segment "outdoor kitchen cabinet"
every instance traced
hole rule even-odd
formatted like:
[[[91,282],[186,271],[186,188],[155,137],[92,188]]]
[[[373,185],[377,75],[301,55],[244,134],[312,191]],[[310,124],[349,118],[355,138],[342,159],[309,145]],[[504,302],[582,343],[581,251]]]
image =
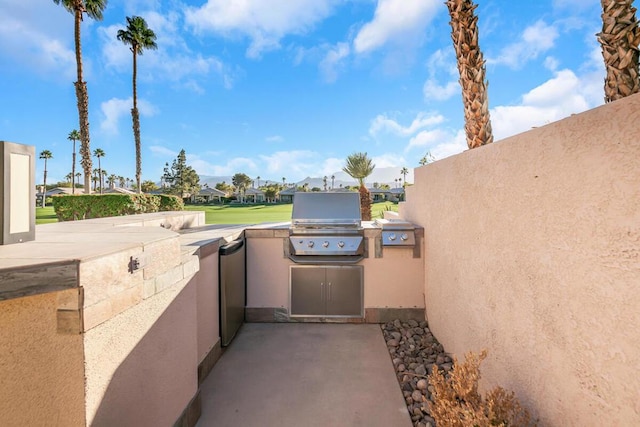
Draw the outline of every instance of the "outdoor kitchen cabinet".
[[[362,266],[292,266],[290,274],[290,316],[310,316],[363,317],[363,271]]]

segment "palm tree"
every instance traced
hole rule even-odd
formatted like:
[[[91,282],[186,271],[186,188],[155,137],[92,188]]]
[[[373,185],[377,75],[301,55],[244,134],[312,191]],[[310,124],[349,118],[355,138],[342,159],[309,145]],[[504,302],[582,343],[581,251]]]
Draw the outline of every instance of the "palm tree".
[[[100,194],[104,193],[103,192],[102,170],[101,165],[101,158],[105,156],[106,155],[104,151],[102,149],[98,148],[94,150],[93,154],[98,160],[98,178],[100,182]]]
[[[336,175],[332,175],[331,178],[331,189],[333,189],[334,188],[335,176]]]
[[[259,176],[256,177],[257,185],[258,190],[260,187],[260,181],[261,177]]]
[[[69,174],[65,175],[65,178],[69,183],[71,185],[73,178],[73,174],[71,173],[67,173]]]
[[[115,185],[116,179],[117,181],[117,176],[114,174],[110,174],[107,180],[107,181],[110,188],[113,188]]]
[[[79,118],[79,129],[81,145],[80,151],[81,157],[81,163],[84,169],[85,193],[91,193],[91,174],[92,166],[90,144],[88,112],[89,111],[87,86],[83,79],[82,53],[80,31],[84,12],[91,18],[97,20],[102,20],[103,16],[102,12],[106,6],[108,0],[53,0],[55,4],[61,4],[66,10],[74,15],[74,31],[75,51],[77,71],[77,80],[74,84],[76,93]]]
[[[427,164],[431,163],[435,161],[435,159],[429,150],[419,161],[419,164],[423,166]]]
[[[635,14],[636,8],[632,6],[633,0],[601,0],[603,11],[602,15],[603,25],[602,32],[598,33],[597,37],[602,47],[602,53],[606,68],[606,74],[604,88],[606,103],[640,92],[639,65],[639,55],[638,46],[640,42],[640,28]]]
[[[82,175],[80,172],[77,172],[75,173],[76,181],[78,184],[79,186],[80,180],[80,179]]]
[[[98,186],[99,177],[98,172],[99,172],[97,168],[95,168],[94,167],[93,172],[91,179],[93,183],[93,191],[95,192],[97,190]]]
[[[127,26],[126,30],[118,30],[117,35],[117,39],[130,46],[130,49],[133,54],[133,75],[132,79],[133,97],[133,107],[131,111],[132,117],[136,154],[136,184],[138,193],[142,193],[141,184],[141,151],[140,130],[139,113],[137,107],[137,55],[142,55],[145,49],[157,49],[156,38],[154,31],[148,28],[145,20],[141,17],[137,16],[126,17],[127,22]]]
[[[117,178],[119,187],[123,188],[125,185],[125,178],[122,176],[118,176]]]
[[[81,140],[80,133],[74,129],[68,135],[67,139],[73,141],[72,164],[72,173],[71,171],[72,177],[72,194],[75,194],[75,178],[76,174],[75,170],[76,160],[76,141]]]
[[[323,178],[323,183],[324,191],[327,191],[327,182],[328,178],[329,177],[325,176]]]
[[[401,174],[403,175],[404,179],[405,187],[406,185],[406,176],[409,172],[407,168],[405,167],[404,166],[401,170]]]
[[[469,148],[475,148],[493,142],[493,137],[488,104],[487,83],[485,79],[485,62],[479,47],[478,36],[477,17],[475,13],[476,5],[470,0],[446,0],[450,16],[451,35],[456,53],[464,108],[466,141]]]
[[[367,177],[373,172],[375,166],[367,155],[367,153],[358,152],[348,156],[347,158],[345,167],[342,170],[352,177],[358,180],[359,184],[360,202],[361,216],[364,221],[371,221],[371,198],[368,190],[365,185],[364,180]]]
[[[47,161],[52,158],[53,158],[52,153],[48,150],[44,150],[40,153],[39,158],[44,160],[43,188],[42,195],[42,205],[43,209],[45,207],[45,203],[47,188],[46,184],[47,176]]]

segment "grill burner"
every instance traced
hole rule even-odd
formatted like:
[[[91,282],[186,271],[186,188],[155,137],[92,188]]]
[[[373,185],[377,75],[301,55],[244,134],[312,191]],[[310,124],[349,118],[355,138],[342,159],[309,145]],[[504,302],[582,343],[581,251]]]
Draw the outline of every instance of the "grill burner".
[[[351,264],[359,262],[364,256],[364,233],[361,226],[359,194],[350,192],[322,193],[316,192],[310,193],[301,192],[295,193],[293,207],[289,241],[289,258],[295,262],[309,264]]]
[[[413,246],[416,244],[415,231],[415,225],[400,219],[377,219],[373,225],[382,229],[382,245],[385,246],[396,247],[401,246]]]

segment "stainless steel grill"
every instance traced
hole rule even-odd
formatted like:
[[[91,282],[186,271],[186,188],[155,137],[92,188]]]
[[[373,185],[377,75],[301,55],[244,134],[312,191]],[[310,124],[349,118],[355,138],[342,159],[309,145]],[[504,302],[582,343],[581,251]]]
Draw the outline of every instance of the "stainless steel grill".
[[[382,245],[390,247],[402,247],[413,246],[416,244],[415,227],[412,223],[399,219],[377,219],[374,223],[375,226],[382,229],[381,233]]]
[[[289,258],[297,263],[314,264],[351,264],[356,263],[363,259],[365,251],[364,240],[364,232],[361,226],[360,203],[359,194],[350,192],[310,193],[301,192],[295,193],[292,214],[292,220],[289,236]]]

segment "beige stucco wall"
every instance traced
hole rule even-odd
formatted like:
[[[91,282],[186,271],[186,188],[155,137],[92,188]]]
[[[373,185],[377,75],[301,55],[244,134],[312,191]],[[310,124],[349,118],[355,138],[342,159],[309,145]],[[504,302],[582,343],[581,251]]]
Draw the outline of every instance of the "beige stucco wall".
[[[639,94],[487,146],[467,152],[415,169],[416,184],[407,189],[407,201],[401,209],[402,216],[424,226],[426,243],[426,312],[430,326],[446,350],[461,357],[465,351],[487,348],[490,354],[482,366],[484,387],[498,384],[515,391],[539,417],[542,425],[640,425],[640,291],[640,98]]]
[[[194,279],[196,283],[197,336],[198,340],[198,362],[202,362],[212,348],[219,340],[219,280],[218,275],[219,261],[218,252],[216,251],[204,257],[200,258],[200,268]]]
[[[84,426],[84,381],[82,336],[78,334],[62,334],[57,332],[57,320],[58,298],[65,293],[77,293],[77,289],[0,301],[0,425],[9,427],[45,425],[72,426]]]
[[[374,240],[372,237],[369,241],[369,257],[358,263],[364,266],[364,308],[424,308],[424,257],[413,258],[413,249],[385,248],[382,258],[374,258]],[[289,307],[289,279],[290,265],[297,265],[284,256],[284,245],[282,237],[260,238],[248,237],[247,242],[247,307]]]
[[[153,426],[170,425],[175,422],[197,391],[197,368],[198,360],[196,298],[196,280],[184,279],[91,329],[85,332],[86,407],[88,423],[93,426]]]

